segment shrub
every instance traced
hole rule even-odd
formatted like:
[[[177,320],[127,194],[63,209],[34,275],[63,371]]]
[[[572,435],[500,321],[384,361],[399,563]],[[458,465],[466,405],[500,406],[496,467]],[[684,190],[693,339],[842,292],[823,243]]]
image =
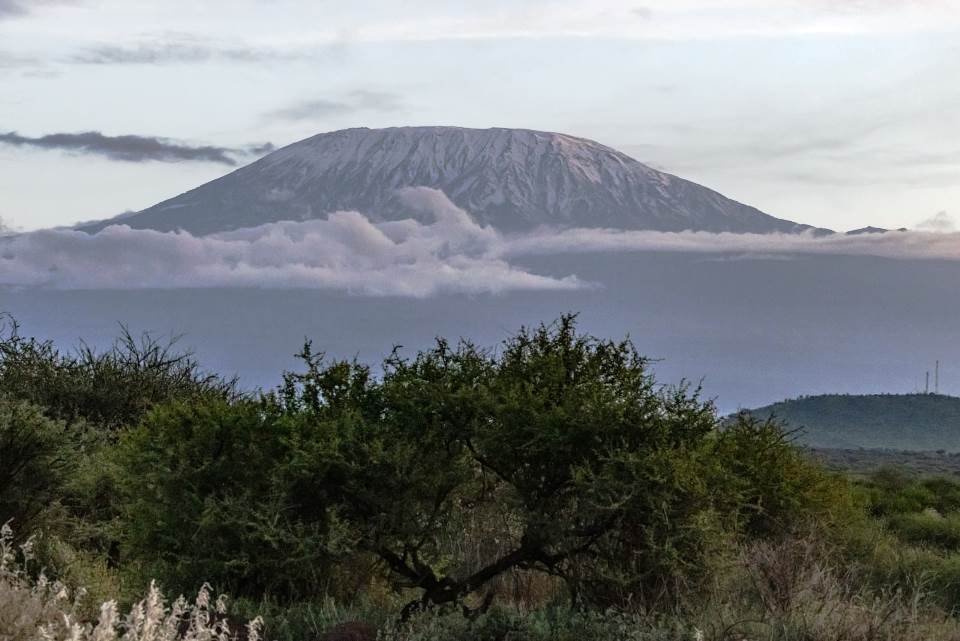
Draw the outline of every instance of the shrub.
[[[68,473],[75,464],[77,440],[74,433],[61,422],[48,419],[37,406],[0,395],[0,525],[13,520],[20,531],[31,531],[36,525],[36,520],[44,511],[63,496],[63,486]]]
[[[920,485],[934,496],[935,500],[931,507],[935,508],[939,512],[945,514],[960,511],[960,483],[948,478],[938,477],[924,478],[920,481]]]
[[[43,407],[48,416],[73,424],[80,420],[112,431],[134,423],[156,404],[175,399],[182,401],[204,397],[229,398],[236,395],[234,382],[202,372],[198,363],[189,352],[176,351],[176,340],[165,343],[148,334],[136,337],[125,328],[111,349],[99,352],[84,344],[73,354],[63,354],[50,342],[21,336],[16,322],[6,316],[6,324],[0,323],[0,388],[8,395]]]
[[[271,404],[243,401],[232,404],[212,399],[187,405],[178,403],[157,408],[141,424],[124,435],[115,455],[120,475],[124,551],[128,559],[144,563],[147,572],[179,591],[206,580],[239,596],[271,595],[286,599],[322,595],[327,588],[329,560],[337,545],[337,517],[326,497],[298,491],[311,473],[310,460],[324,445],[296,416],[279,414]]]
[[[850,520],[858,517],[846,482],[837,475],[829,474],[792,443],[790,434],[783,431],[782,426],[773,420],[760,420],[743,412],[719,432],[711,449],[711,456],[718,464],[716,485],[721,488],[719,500],[725,514],[737,514],[739,521],[737,528],[745,538],[767,538],[810,528],[812,516],[821,526],[840,523],[849,528]]]
[[[960,514],[955,513],[944,516],[932,509],[917,513],[899,514],[891,517],[889,523],[892,530],[897,536],[908,543],[917,544],[927,544],[949,550],[960,550]]]
[[[918,513],[930,509],[942,514],[946,514],[960,510],[960,483],[951,479],[941,477],[911,478],[896,468],[884,467],[860,484],[860,489],[866,501],[869,512],[874,516],[885,517],[908,513]]]

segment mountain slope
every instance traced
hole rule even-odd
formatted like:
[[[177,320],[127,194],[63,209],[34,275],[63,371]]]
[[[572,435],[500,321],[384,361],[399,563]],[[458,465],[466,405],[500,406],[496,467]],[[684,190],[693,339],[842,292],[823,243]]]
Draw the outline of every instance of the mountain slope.
[[[798,435],[800,442],[819,448],[882,448],[904,450],[945,450],[960,453],[960,398],[933,394],[911,394],[907,395],[830,395],[806,397],[780,402],[748,412],[764,420],[772,416],[786,423],[789,428],[802,430]]]
[[[357,210],[376,221],[410,217],[411,213],[397,196],[398,188],[424,186],[439,189],[483,224],[507,231],[528,229],[541,225],[678,231],[688,229],[718,232],[796,232],[810,227],[778,219],[691,182],[655,170],[615,150],[592,141],[554,133],[514,129],[471,129],[451,127],[407,127],[383,129],[351,129],[321,134],[288,146],[228,175],[142,211],[122,217],[123,225],[166,231],[181,229],[201,235],[283,220],[302,220],[322,217],[336,210]],[[111,224],[111,220],[81,226],[91,233]]]

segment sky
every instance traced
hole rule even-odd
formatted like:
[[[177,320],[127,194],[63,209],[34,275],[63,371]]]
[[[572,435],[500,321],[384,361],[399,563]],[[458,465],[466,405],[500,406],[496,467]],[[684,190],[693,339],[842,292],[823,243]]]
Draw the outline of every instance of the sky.
[[[960,0],[568,0],[460,2],[226,0],[0,0],[0,225],[29,231],[138,210],[218,177],[272,149],[324,131],[356,126],[439,125],[522,127],[563,132],[601,141],[659,169],[688,178],[782,218],[842,230],[870,225],[950,231],[960,201]]]

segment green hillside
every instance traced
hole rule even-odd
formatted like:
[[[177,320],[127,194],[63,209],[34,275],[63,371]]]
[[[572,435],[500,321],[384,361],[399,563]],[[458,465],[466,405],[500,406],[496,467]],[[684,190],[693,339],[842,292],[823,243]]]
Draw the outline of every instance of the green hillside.
[[[828,395],[804,397],[784,401],[749,411],[753,415],[764,419],[772,416],[786,423],[789,428],[799,430],[798,440],[813,447],[824,448],[884,448],[904,450],[943,450],[960,453],[960,398],[945,395],[923,394],[889,395]]]

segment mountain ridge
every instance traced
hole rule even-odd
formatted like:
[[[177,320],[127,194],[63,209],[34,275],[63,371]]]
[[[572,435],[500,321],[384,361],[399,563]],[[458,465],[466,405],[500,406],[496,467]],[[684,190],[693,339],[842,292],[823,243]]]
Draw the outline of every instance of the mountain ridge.
[[[442,127],[395,127],[383,129],[354,128],[318,134],[287,146],[229,174],[146,209],[116,218],[77,226],[91,233],[116,223],[161,231],[183,230],[202,235],[286,220],[310,220],[341,210],[356,210],[376,221],[411,217],[411,212],[396,195],[402,188],[425,186],[441,190],[480,223],[505,231],[520,231],[543,226],[758,233],[795,233],[815,228],[774,217],[693,182],[654,169],[608,146],[571,135],[526,129]]]

